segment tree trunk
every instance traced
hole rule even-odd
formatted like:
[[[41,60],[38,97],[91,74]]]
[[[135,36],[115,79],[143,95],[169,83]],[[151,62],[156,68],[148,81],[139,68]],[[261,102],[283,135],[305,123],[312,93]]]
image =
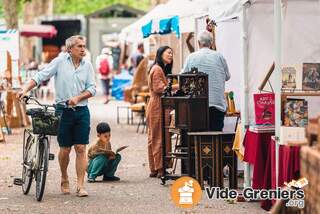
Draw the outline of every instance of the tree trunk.
[[[29,60],[33,58],[33,46],[35,43],[35,38],[29,37],[22,37],[21,40],[21,47],[22,49],[21,54],[22,62],[23,62],[27,63]],[[26,24],[33,24],[34,16],[35,10],[34,12],[33,2],[26,2],[23,7],[23,23]]]
[[[52,15],[53,9],[53,0],[33,0],[25,3],[23,9],[23,16],[24,24],[37,24],[36,22],[36,18],[43,15]],[[26,38],[26,37],[22,39],[22,58],[23,62],[25,62],[30,59],[34,58],[33,53],[33,47],[35,46],[36,42],[36,38]]]
[[[6,23],[7,29],[17,29],[18,25],[18,4],[19,0],[3,0],[3,5],[5,21]]]

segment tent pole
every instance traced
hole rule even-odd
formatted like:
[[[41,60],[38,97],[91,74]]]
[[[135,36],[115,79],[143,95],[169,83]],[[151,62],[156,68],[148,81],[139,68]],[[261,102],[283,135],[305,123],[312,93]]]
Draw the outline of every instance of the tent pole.
[[[242,91],[241,110],[242,108],[241,115],[241,120],[242,120],[241,124],[242,128],[241,137],[241,141],[243,141],[246,131],[247,125],[249,124],[248,113],[248,105],[249,99],[248,92],[249,94],[248,87],[248,39],[247,34],[248,36],[247,21],[247,13],[246,9],[250,5],[247,3],[242,6],[242,13],[240,18],[242,35],[241,44],[243,56],[242,54],[242,72],[243,76]],[[251,181],[250,183],[251,177],[251,171],[250,166],[248,163],[244,163],[245,166],[244,171],[244,187],[250,187],[251,185]]]
[[[183,39],[183,34],[182,32],[179,38],[179,49],[180,57],[179,55],[180,59],[180,64],[178,73],[180,73],[181,69],[182,71],[183,65],[183,41],[182,37]]]
[[[276,148],[275,146],[276,166],[276,187],[278,187],[279,163],[279,138],[280,134],[281,118],[281,70],[282,42],[282,24],[281,19],[282,15],[281,6],[281,0],[274,0],[274,38],[275,44],[274,48],[275,52],[275,70],[274,75],[275,85],[274,89],[275,89],[275,132],[276,135],[275,138],[275,142]]]

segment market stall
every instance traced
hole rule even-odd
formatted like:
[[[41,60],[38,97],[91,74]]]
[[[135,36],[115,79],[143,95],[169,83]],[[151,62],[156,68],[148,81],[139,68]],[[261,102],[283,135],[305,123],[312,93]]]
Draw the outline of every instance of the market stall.
[[[313,117],[320,113],[315,107],[319,105],[318,92],[319,88],[307,78],[312,69],[315,79],[317,75],[319,59],[319,33],[316,28],[319,24],[319,1],[287,1],[280,4],[278,0],[276,5],[272,0],[240,1],[225,1],[219,6],[212,6],[210,13],[211,18],[217,22],[217,49],[225,55],[230,67],[238,65],[238,72],[232,72],[232,79],[240,80],[242,93],[240,94],[242,119],[243,126],[256,123],[256,112],[253,94],[259,94],[259,86],[265,79],[268,70],[275,60],[275,66],[271,69],[270,85],[263,90],[275,93],[274,101],[275,105],[274,114],[275,133],[271,132],[269,137],[275,134],[276,143],[270,139],[266,141],[268,145],[274,145],[273,150],[262,160],[267,164],[273,154],[275,171],[274,178],[274,186],[282,186],[284,181],[280,176],[281,168],[278,160],[283,160],[282,145],[279,152],[279,143],[287,144],[286,136],[293,130],[291,126],[300,126],[303,131],[308,117]],[[290,112],[295,111],[295,105],[302,105],[302,121],[296,121],[290,116]],[[240,48],[228,47],[229,42],[237,41],[241,44]],[[287,167],[290,168],[294,162],[289,161]],[[261,158],[265,151],[256,155]],[[255,166],[253,174],[257,174]],[[239,32],[232,32],[237,28]],[[248,178],[245,185],[249,185]],[[290,175],[285,180],[291,179]],[[247,138],[251,134],[247,132]],[[234,84],[228,87],[235,87]]]
[[[5,127],[6,132],[10,135],[11,131],[9,128],[15,128],[29,125],[30,122],[25,112],[25,105],[20,103],[16,98],[16,93],[21,87],[22,82],[21,79],[21,74],[19,68],[19,59],[20,55],[19,50],[19,31],[14,29],[8,30],[0,31],[0,75],[1,79],[0,90],[1,97],[0,102],[1,111],[0,116],[0,127],[2,132],[2,127]],[[4,137],[0,138],[3,139],[4,141]]]

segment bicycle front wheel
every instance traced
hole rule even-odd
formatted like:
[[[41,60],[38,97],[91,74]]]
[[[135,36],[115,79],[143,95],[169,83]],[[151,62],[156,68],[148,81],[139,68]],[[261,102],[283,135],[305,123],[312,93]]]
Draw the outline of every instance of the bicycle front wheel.
[[[36,195],[37,201],[41,201],[42,200],[45,188],[46,178],[48,169],[49,155],[49,146],[47,137],[42,139],[40,139],[39,144],[39,156],[38,169],[36,172]]]
[[[30,154],[30,150],[33,142],[35,140],[33,136],[29,134],[26,140],[26,130],[24,134],[23,149],[23,161],[22,166],[23,164],[22,177],[22,190],[25,195],[26,195],[29,193],[31,186],[33,178],[33,172],[31,168],[31,165],[28,159]]]

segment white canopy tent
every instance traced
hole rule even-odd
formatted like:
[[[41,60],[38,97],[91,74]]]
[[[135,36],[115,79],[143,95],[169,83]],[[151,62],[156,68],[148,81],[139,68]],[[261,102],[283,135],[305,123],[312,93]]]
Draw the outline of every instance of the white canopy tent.
[[[247,10],[242,0],[230,0],[239,4],[233,4],[229,10],[223,11],[217,16],[210,14],[213,19],[217,21],[216,41],[218,50],[226,56],[231,71],[234,79],[243,81],[243,73],[248,73],[248,89],[250,96],[254,93],[258,92],[258,87],[264,78],[267,71],[275,59],[274,50],[274,28],[273,1],[269,0],[261,0],[251,1],[251,6],[249,3]],[[298,64],[302,65],[303,62],[320,62],[320,42],[319,38],[320,34],[316,26],[320,26],[320,1],[316,0],[288,0],[287,4],[282,8],[283,14],[282,65],[294,65]],[[251,123],[254,119],[254,111],[250,108],[248,118]],[[271,84],[275,84],[280,79],[274,80],[274,73],[271,77]],[[250,102],[249,106],[253,108],[253,104],[252,97],[248,97]],[[234,87],[238,88],[239,86],[235,84],[229,85],[230,89]],[[210,12],[215,11],[212,8]],[[241,87],[245,85],[242,83]]]
[[[159,32],[159,24],[160,20],[173,17],[174,16],[179,16],[179,20],[180,30],[181,33],[189,32],[193,32],[195,29],[194,18],[207,12],[208,14],[210,1],[204,0],[170,0],[169,2],[165,4],[163,8],[163,12],[160,16],[156,17],[153,18],[153,28],[155,32]]]
[[[162,4],[158,5],[147,13],[147,14],[134,23],[123,29],[120,34],[120,39],[125,40],[129,42],[138,42],[142,40],[143,36],[140,28],[148,23],[152,20],[152,32],[159,32],[159,24],[160,20],[173,17],[174,16],[179,16],[180,28],[180,33],[190,32],[194,32],[195,28],[194,19],[195,17],[205,13],[208,13],[209,9],[209,5],[213,3],[208,0],[169,0],[166,4]]]
[[[276,91],[276,111],[277,116],[276,129],[278,133],[280,122],[280,86],[281,78],[280,65],[300,65],[301,69],[297,71],[298,75],[302,75],[302,63],[307,62],[320,62],[320,32],[317,28],[320,24],[320,4],[318,0],[288,0],[283,2],[281,10],[282,14],[282,23],[274,22],[274,4],[273,0],[254,0],[250,1],[234,0],[222,0],[216,1],[217,5],[213,4],[209,11],[211,18],[217,22],[216,38],[217,50],[221,52],[225,56],[230,68],[231,74],[231,82],[227,84],[227,90],[243,92],[235,95],[240,97],[242,118],[243,126],[254,122],[254,113],[253,94],[258,92],[258,87],[264,78],[267,71],[274,61],[276,61],[276,68],[271,77],[271,83]],[[320,113],[316,109],[319,103],[319,98],[315,98],[311,101],[318,104],[309,106],[309,116],[313,117],[315,113]],[[274,27],[278,29],[275,34]],[[278,39],[273,39],[276,34]],[[276,27],[273,23],[277,23]]]
[[[161,12],[162,13],[164,6],[164,4],[159,4],[138,20],[130,25],[122,29],[122,30],[119,37],[120,37],[120,40],[125,40],[129,42],[137,42],[142,41],[143,37],[141,29],[141,27],[149,22],[152,18],[160,16]]]

